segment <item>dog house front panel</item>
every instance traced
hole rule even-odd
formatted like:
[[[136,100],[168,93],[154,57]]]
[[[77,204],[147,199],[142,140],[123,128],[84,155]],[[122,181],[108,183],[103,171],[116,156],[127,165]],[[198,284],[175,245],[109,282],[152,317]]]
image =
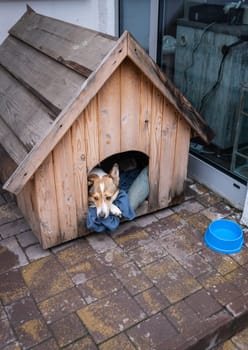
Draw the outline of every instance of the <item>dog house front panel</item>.
[[[87,180],[87,173],[96,165],[111,155],[131,151],[138,151],[147,155],[149,159],[149,180],[150,190],[146,212],[150,212],[168,206],[182,194],[184,182],[186,175],[190,129],[186,122],[182,120],[174,108],[130,60],[125,60],[95,96],[40,167],[18,196],[19,205],[28,218],[33,230],[45,248],[70,240],[88,232],[85,224],[86,214],[88,209]]]

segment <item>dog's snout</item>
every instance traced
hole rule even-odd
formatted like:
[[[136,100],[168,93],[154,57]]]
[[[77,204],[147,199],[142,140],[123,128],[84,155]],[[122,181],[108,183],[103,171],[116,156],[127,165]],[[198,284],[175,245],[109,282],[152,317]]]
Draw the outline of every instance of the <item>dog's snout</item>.
[[[103,219],[107,216],[106,215],[104,212],[100,212],[99,215],[100,218]]]

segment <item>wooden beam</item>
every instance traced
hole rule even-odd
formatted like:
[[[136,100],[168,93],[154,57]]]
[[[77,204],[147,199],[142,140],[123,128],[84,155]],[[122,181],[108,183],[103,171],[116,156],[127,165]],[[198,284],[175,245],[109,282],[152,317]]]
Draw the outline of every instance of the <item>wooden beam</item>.
[[[128,35],[128,56],[142,71],[168,100],[184,118],[188,123],[197,133],[205,142],[209,143],[213,138],[215,134],[210,128],[204,120],[187,100],[183,95],[165,75],[162,71],[135,40],[129,32]]]

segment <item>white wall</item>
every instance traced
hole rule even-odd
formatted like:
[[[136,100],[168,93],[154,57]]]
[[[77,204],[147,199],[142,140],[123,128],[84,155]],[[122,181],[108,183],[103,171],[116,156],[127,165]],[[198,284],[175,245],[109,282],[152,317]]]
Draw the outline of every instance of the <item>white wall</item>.
[[[4,1],[0,0],[0,43],[5,39],[8,34],[8,30],[13,26],[24,13],[26,10],[26,4],[32,7],[36,12],[82,26],[113,35],[117,35],[117,26],[116,22],[117,16],[116,6],[117,0],[59,0],[32,0],[34,1],[12,0]]]

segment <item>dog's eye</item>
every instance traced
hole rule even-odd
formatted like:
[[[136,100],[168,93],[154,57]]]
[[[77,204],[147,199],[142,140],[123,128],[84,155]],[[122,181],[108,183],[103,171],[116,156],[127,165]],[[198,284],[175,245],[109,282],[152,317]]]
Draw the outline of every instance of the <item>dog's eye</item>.
[[[94,196],[94,200],[98,201],[97,200],[100,198],[98,196]]]
[[[111,200],[111,196],[106,196],[106,200],[110,201]]]

